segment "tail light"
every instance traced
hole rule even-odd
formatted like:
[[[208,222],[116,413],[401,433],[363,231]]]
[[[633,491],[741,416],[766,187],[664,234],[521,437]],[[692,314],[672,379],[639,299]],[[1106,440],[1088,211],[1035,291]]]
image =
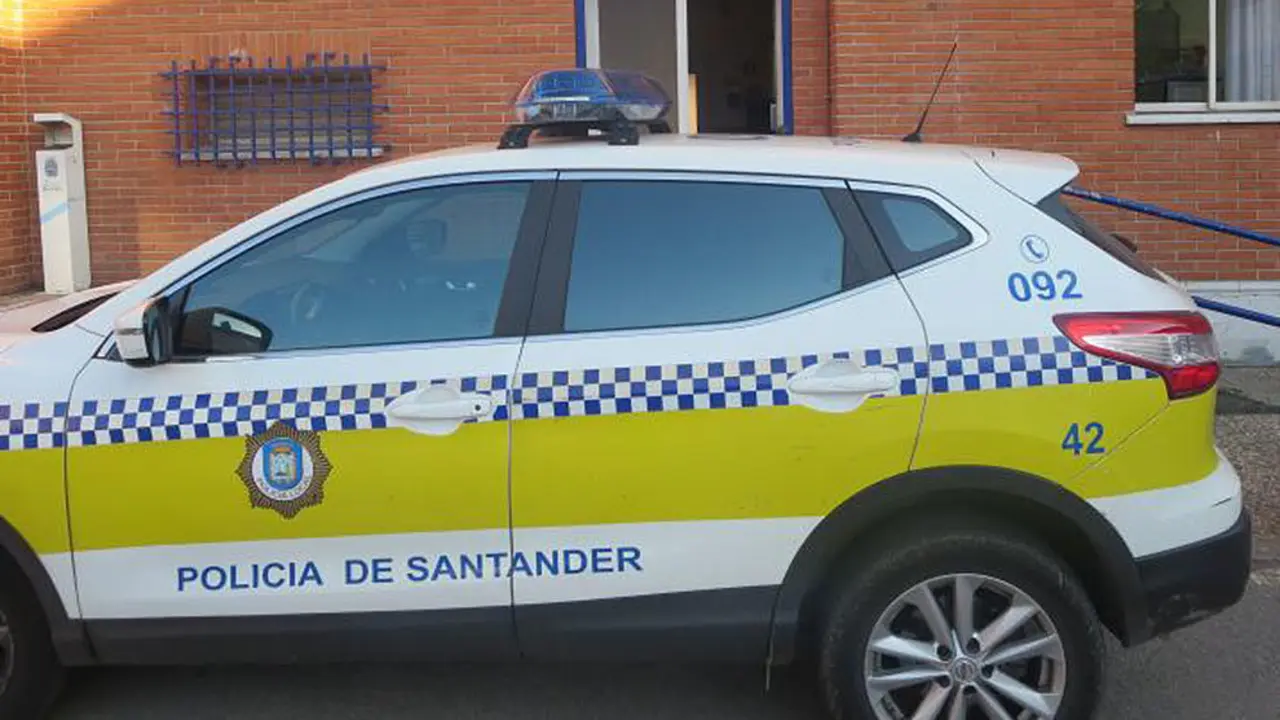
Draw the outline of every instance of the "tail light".
[[[1172,312],[1088,313],[1058,315],[1054,319],[1055,324],[1075,344],[1091,354],[1149,369],[1163,377],[1170,399],[1189,397],[1206,391],[1213,387],[1219,378],[1220,368],[1218,348],[1211,324],[1202,314],[1192,311]]]

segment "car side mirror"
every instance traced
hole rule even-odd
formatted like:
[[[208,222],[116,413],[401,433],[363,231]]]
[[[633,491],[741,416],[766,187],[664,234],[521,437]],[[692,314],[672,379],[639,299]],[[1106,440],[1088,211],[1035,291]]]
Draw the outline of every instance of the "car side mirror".
[[[273,332],[260,321],[235,311],[219,307],[208,307],[190,311],[183,316],[181,332],[184,347],[195,348],[211,355],[238,355],[260,353],[269,348],[273,338]]]
[[[169,304],[167,298],[152,298],[136,306],[118,317],[113,325],[118,353],[126,363],[136,366],[148,366],[166,363],[172,358],[172,330],[169,318]]]

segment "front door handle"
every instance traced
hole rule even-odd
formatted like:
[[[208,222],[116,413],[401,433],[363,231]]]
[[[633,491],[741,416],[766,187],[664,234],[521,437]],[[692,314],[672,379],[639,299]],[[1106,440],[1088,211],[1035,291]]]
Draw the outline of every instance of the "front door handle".
[[[389,426],[397,426],[425,434],[436,435],[450,434],[466,421],[486,417],[493,412],[493,402],[491,396],[474,393],[462,393],[448,386],[436,385],[401,396],[387,406],[385,412]]]
[[[792,377],[788,384],[787,389],[797,404],[828,412],[848,412],[858,408],[869,396],[893,391],[899,386],[900,376],[895,370],[880,367],[866,368],[851,360],[831,360],[808,368]]]

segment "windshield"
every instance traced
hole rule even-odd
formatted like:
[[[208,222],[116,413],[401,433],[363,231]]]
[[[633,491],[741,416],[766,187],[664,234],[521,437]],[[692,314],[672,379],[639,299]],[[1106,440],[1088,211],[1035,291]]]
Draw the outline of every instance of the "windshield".
[[[104,294],[64,310],[44,320],[31,328],[33,332],[43,333],[60,329],[71,324],[116,295],[117,293],[113,292]]]
[[[1140,257],[1138,253],[1112,234],[1105,231],[1069,207],[1063,199],[1061,192],[1055,192],[1037,203],[1038,208],[1126,265],[1134,270],[1159,281],[1164,279],[1155,268]]]

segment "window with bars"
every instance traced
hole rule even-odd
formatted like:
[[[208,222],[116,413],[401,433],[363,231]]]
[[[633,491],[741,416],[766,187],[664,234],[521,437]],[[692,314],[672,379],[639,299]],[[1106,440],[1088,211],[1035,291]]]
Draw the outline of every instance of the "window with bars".
[[[171,81],[171,108],[166,112],[172,118],[173,154],[177,162],[252,163],[263,160],[287,160],[308,159],[314,162],[376,157],[390,148],[377,140],[377,118],[389,108],[375,101],[375,73],[386,68],[372,62],[367,54],[355,61],[347,54],[307,54],[300,63],[290,56],[280,61],[271,57],[259,65],[251,58],[236,56],[209,58],[203,65],[194,60],[183,66],[175,62],[164,76]]]

